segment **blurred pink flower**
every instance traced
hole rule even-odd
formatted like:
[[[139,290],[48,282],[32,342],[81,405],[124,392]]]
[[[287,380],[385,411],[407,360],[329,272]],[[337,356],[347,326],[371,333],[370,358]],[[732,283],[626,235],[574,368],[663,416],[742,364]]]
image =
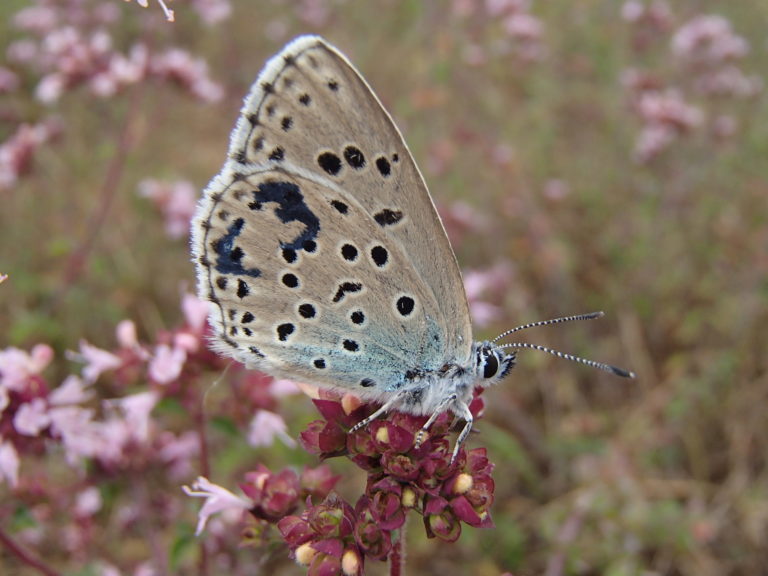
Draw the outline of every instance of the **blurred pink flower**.
[[[663,0],[655,0],[647,5],[643,2],[638,0],[629,0],[623,4],[621,13],[624,20],[635,24],[640,23],[660,29],[665,29],[671,24],[673,16],[668,3]]]
[[[190,430],[177,436],[170,432],[163,432],[160,436],[159,440],[161,445],[159,452],[160,459],[166,464],[168,473],[172,478],[177,479],[188,478],[193,473],[196,462],[192,460],[196,459],[200,452],[200,436],[195,432]]]
[[[38,344],[33,347],[30,353],[14,347],[10,347],[0,351],[0,386],[9,390],[22,391],[31,377],[39,374],[46,368],[53,358],[54,353],[52,348],[45,344]]]
[[[191,220],[196,206],[197,192],[191,183],[187,181],[163,182],[155,180],[145,180],[139,183],[139,195],[150,199],[161,212],[165,221],[165,231],[169,237],[175,239],[188,237]]]
[[[130,432],[130,437],[140,443],[144,443],[149,439],[150,423],[150,414],[161,397],[154,390],[135,394],[119,399],[106,401],[108,405],[119,409],[126,427]]]
[[[673,36],[671,46],[673,54],[690,61],[710,64],[740,58],[746,55],[749,50],[749,46],[745,39],[734,33],[728,20],[720,15],[698,15],[679,28]]]
[[[93,516],[95,514],[102,508],[102,499],[98,488],[91,486],[78,493],[75,500],[74,511],[75,515],[81,518]]]
[[[557,201],[562,200],[570,194],[570,186],[566,181],[559,179],[551,179],[545,182],[543,190],[543,195],[550,200]]]
[[[119,322],[116,328],[116,335],[118,343],[122,348],[130,349],[137,348],[139,345],[135,323],[130,320],[124,320]]]
[[[34,399],[21,405],[15,414],[13,422],[14,427],[18,433],[27,436],[37,436],[50,425],[51,420],[48,414],[48,407],[46,401],[41,398],[34,398]]]
[[[330,15],[331,2],[327,0],[301,0],[296,4],[295,12],[298,18],[306,24],[314,27],[319,28],[325,25],[329,19]]]
[[[173,338],[173,344],[174,348],[182,350],[187,353],[191,353],[196,351],[200,348],[201,340],[198,336],[185,332],[177,332]]]
[[[208,65],[203,59],[195,59],[186,51],[174,48],[153,57],[150,62],[150,70],[153,75],[176,82],[202,100],[208,102],[215,102],[221,100],[224,95],[223,87],[212,81],[208,75]]]
[[[512,276],[509,266],[503,263],[485,270],[470,270],[463,273],[464,284],[473,320],[478,326],[485,326],[500,318],[503,312],[501,307],[486,300],[490,299],[498,301],[502,300],[509,287]]]
[[[270,394],[276,398],[297,394],[301,392],[299,386],[293,381],[282,379],[275,379],[270,383],[269,388]]]
[[[89,401],[93,397],[93,392],[87,388],[86,382],[74,375],[69,375],[61,385],[52,390],[48,397],[48,404],[55,406],[83,403]]]
[[[656,157],[663,151],[669,147],[676,138],[674,131],[667,126],[663,125],[651,125],[643,127],[636,141],[634,153],[635,160],[641,163],[645,163]]]
[[[122,366],[122,361],[119,357],[112,353],[98,348],[90,344],[84,340],[80,340],[80,353],[69,353],[70,360],[71,359],[85,363],[82,373],[87,382],[95,382],[102,372],[113,370]]]
[[[232,12],[232,7],[229,0],[192,0],[191,5],[205,23],[210,26],[216,24],[229,18]]]
[[[96,456],[102,450],[106,440],[102,427],[92,420],[94,411],[76,406],[52,407],[49,413],[54,434],[61,438],[67,460],[70,465],[76,465],[84,458],[90,458]]]
[[[694,87],[698,92],[709,95],[720,95],[746,98],[754,96],[763,89],[763,79],[757,75],[748,75],[735,65],[728,65],[715,70],[702,74],[694,80]]]
[[[212,515],[229,510],[246,511],[251,509],[255,504],[250,500],[236,495],[222,487],[212,483],[205,477],[199,476],[191,487],[185,486],[181,487],[189,497],[205,498],[206,500],[198,515],[198,522],[196,530],[196,535],[200,535],[203,531],[208,520]]]
[[[669,89],[664,91],[647,91],[641,94],[637,103],[637,107],[643,121],[650,124],[661,124],[681,132],[689,130],[701,124],[703,117],[703,112],[697,107],[687,104],[678,90]]]
[[[35,153],[43,145],[60,133],[60,124],[56,121],[50,119],[33,125],[25,124],[20,125],[8,139],[0,145],[0,190],[10,188],[17,183],[19,178],[30,170]]]
[[[193,294],[187,293],[182,296],[182,311],[188,325],[196,332],[202,333],[207,325],[207,320],[210,309],[210,303],[200,299]]]
[[[530,0],[485,0],[485,6],[486,12],[491,16],[499,16],[506,13],[513,12],[520,12],[529,10],[531,6]]]
[[[271,446],[274,442],[277,437],[287,446],[292,448],[296,446],[296,442],[287,432],[287,426],[284,419],[279,415],[266,410],[258,410],[250,423],[248,435],[248,443],[252,446],[256,447],[263,446]]]
[[[0,437],[0,480],[4,479],[13,489],[18,485],[18,475],[20,463],[18,454],[14,446],[9,442]]]
[[[149,375],[152,380],[160,384],[167,384],[179,377],[186,359],[186,352],[180,348],[173,348],[165,344],[160,344],[155,349],[155,353],[149,365]]]

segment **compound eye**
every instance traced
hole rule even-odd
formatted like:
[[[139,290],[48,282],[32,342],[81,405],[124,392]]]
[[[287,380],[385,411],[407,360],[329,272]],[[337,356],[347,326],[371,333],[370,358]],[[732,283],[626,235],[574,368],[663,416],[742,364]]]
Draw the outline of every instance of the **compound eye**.
[[[483,373],[483,377],[487,379],[491,378],[497,374],[499,367],[499,362],[496,354],[491,352],[485,356],[485,360]]]

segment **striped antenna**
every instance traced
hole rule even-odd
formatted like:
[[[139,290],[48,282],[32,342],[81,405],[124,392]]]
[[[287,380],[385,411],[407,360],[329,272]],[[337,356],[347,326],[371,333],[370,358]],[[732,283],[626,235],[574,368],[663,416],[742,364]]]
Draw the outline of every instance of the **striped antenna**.
[[[604,316],[604,312],[600,311],[595,312],[558,318],[535,322],[523,325],[506,331],[501,334],[492,340],[491,343],[495,343],[502,338],[510,334],[527,329],[540,326],[550,325],[579,320],[588,320],[600,318]]]
[[[523,348],[528,349],[532,349],[548,353],[560,358],[576,362],[608,372],[621,377],[630,378],[636,378],[633,372],[624,370],[609,364],[593,361],[569,354],[557,351],[544,346],[527,343],[509,343],[494,347],[494,349]],[[573,319],[577,319],[577,317],[572,317],[558,320],[562,321]]]

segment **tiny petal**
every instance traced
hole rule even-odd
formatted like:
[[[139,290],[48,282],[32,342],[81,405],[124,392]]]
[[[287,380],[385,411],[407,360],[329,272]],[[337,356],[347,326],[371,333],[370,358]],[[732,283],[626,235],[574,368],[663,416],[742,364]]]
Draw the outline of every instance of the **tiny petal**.
[[[32,401],[22,404],[16,413],[13,422],[14,427],[19,434],[30,436],[37,436],[50,425],[50,418],[47,403],[41,398],[35,398]]]
[[[198,332],[202,332],[207,324],[207,318],[210,311],[210,304],[202,300],[191,294],[185,294],[182,299],[182,310],[187,322],[192,329]]]
[[[90,344],[84,340],[80,341],[80,353],[78,359],[82,359],[86,364],[83,370],[83,375],[88,382],[93,382],[98,379],[101,373],[118,368],[122,365],[122,360],[117,356],[107,351],[98,348]]]
[[[250,500],[238,496],[218,485],[211,483],[207,478],[200,476],[193,484],[191,488],[183,485],[182,489],[188,496],[201,498],[205,498],[206,500],[198,515],[199,519],[196,531],[196,535],[200,535],[204,529],[209,518],[213,515],[222,511],[231,509],[248,510],[252,508],[253,504]]]
[[[116,335],[119,345],[123,348],[134,348],[139,345],[137,335],[136,327],[134,322],[130,320],[124,320],[119,322],[116,328]]]
[[[258,410],[253,419],[249,427],[248,440],[249,444],[254,447],[263,446],[271,446],[277,437],[287,446],[292,448],[296,446],[296,442],[287,432],[287,426],[284,419],[279,415],[266,410]]]
[[[18,475],[20,463],[18,454],[14,446],[10,442],[4,441],[0,436],[0,480],[5,479],[12,488],[16,487],[18,483]]]
[[[75,375],[69,375],[60,386],[54,389],[48,397],[48,401],[51,406],[78,404],[89,401],[93,396],[92,392],[86,388],[86,383],[80,378]]]
[[[184,364],[186,360],[186,353],[183,349],[177,348],[172,348],[164,343],[156,347],[155,354],[150,363],[149,368],[149,376],[156,382],[160,384],[167,384],[177,379],[181,373]]]

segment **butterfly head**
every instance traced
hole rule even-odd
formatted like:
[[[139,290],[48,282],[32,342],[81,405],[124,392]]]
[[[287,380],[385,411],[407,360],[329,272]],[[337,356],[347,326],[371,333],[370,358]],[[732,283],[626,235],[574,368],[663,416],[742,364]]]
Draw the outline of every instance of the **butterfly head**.
[[[494,384],[505,377],[514,366],[516,361],[516,352],[507,353],[489,341],[483,342],[476,342],[474,346],[474,356],[475,362],[474,369],[476,380],[480,386],[485,387]]]

